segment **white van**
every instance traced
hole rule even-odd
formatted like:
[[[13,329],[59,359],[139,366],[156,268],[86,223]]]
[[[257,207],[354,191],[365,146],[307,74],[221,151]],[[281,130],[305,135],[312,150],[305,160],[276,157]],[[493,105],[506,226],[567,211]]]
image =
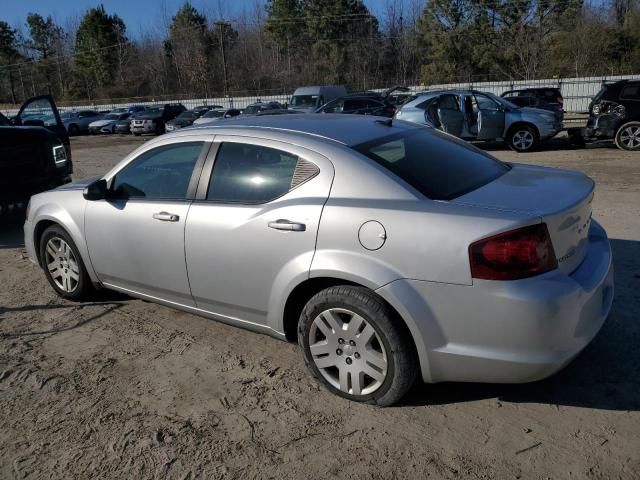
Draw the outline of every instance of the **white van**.
[[[308,113],[315,112],[319,107],[336,98],[346,95],[347,91],[345,87],[341,86],[309,86],[297,88],[292,96],[288,105],[288,109]]]

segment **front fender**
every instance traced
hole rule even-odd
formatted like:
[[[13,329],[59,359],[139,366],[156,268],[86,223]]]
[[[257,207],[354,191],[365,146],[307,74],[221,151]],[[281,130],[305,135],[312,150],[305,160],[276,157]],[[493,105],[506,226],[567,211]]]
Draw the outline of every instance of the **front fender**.
[[[98,277],[92,267],[88,250],[84,237],[84,213],[86,204],[85,201],[74,204],[70,211],[57,204],[52,203],[48,203],[32,206],[33,210],[31,222],[32,226],[32,239],[34,251],[38,253],[39,247],[35,233],[38,229],[38,225],[44,222],[52,222],[57,224],[61,227],[68,233],[75,244],[82,259],[88,274],[92,282],[99,283]]]

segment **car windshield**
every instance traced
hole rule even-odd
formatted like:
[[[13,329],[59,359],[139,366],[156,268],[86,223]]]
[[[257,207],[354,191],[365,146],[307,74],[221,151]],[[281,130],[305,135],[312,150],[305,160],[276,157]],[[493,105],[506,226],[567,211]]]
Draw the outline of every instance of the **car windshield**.
[[[293,107],[303,108],[316,107],[319,95],[297,95],[292,97],[290,101],[290,106]]]
[[[60,116],[63,121],[69,119],[74,118],[76,115],[76,113],[72,112],[62,112],[60,115]]]
[[[109,113],[102,118],[105,120],[116,120],[120,118],[120,114],[118,113]]]
[[[204,114],[202,118],[218,118],[223,116],[225,112],[226,111],[220,110],[211,110]]]
[[[431,129],[421,128],[385,137],[353,147],[356,150],[370,158],[402,179],[428,198],[435,200],[450,200],[481,187],[506,173],[511,168],[506,164],[501,162],[475,147],[441,132]]]
[[[195,113],[191,112],[184,112],[179,115],[178,115],[177,119],[193,119],[198,116]]]

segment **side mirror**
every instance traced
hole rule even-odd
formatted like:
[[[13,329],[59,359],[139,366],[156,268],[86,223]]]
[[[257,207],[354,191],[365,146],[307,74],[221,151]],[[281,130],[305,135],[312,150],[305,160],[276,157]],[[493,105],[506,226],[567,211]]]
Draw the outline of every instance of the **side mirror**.
[[[90,184],[84,189],[83,194],[84,198],[87,200],[93,201],[105,199],[107,195],[107,183],[105,179],[100,179]]]

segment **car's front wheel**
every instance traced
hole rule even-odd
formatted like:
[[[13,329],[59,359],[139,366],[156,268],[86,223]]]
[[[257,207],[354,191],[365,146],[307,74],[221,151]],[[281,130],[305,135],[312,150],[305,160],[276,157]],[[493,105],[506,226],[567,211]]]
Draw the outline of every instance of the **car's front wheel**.
[[[39,247],[41,263],[44,269],[47,280],[60,296],[73,300],[79,300],[87,295],[93,288],[81,257],[75,244],[66,231],[56,224],[47,228],[42,235]]]
[[[536,129],[529,125],[522,125],[511,128],[508,134],[508,144],[511,149],[517,152],[529,152],[537,149],[539,145],[540,141],[538,133]]]
[[[615,142],[617,147],[624,150],[635,151],[640,150],[640,122],[636,121],[632,121],[624,124],[617,131],[615,138]]]
[[[373,292],[363,287],[345,286],[335,286],[322,291],[312,297],[303,309],[298,328],[298,342],[303,349],[305,362],[313,375],[331,391],[342,397],[352,400],[385,406],[393,404],[400,400],[412,386],[417,376],[418,368],[414,347],[408,333],[387,304]]]

